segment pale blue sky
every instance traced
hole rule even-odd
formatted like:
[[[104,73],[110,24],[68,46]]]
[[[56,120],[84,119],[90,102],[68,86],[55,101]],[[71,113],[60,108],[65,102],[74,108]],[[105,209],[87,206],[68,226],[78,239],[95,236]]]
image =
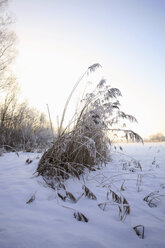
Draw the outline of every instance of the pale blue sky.
[[[143,137],[158,132],[165,132],[165,34],[165,0],[50,0],[12,0],[9,6],[17,19],[15,27],[19,40],[18,47],[19,55],[16,66],[16,72],[21,83],[24,93],[29,99],[31,103],[44,110],[45,106],[45,101],[49,103],[52,109],[53,113],[58,113],[60,106],[64,105],[65,100],[77,78],[84,72],[85,68],[94,63],[102,63],[104,76],[109,80],[111,85],[120,89],[123,94],[122,104],[125,111],[136,116],[139,122],[135,128]],[[38,94],[32,94],[32,88],[35,88],[34,92]],[[52,105],[57,105],[54,109]]]

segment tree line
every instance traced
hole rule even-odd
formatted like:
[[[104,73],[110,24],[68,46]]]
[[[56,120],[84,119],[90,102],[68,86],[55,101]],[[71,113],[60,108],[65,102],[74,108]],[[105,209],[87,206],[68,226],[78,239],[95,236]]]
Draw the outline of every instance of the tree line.
[[[11,66],[16,56],[16,44],[17,38],[15,33],[11,30],[11,26],[13,21],[8,13],[7,8],[7,0],[0,0],[0,148],[10,146],[22,150],[31,151],[35,149],[43,149],[48,145],[52,138],[50,127],[49,123],[45,115],[37,110],[29,106],[27,101],[21,102],[19,101],[20,89],[19,85],[12,71]]]

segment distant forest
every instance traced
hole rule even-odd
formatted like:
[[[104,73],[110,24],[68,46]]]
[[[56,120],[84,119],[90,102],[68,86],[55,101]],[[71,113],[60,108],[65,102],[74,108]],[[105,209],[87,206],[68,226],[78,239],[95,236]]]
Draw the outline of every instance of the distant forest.
[[[156,133],[158,134],[154,134],[148,137],[150,138],[146,139],[145,138],[145,142],[165,142],[165,136],[161,133]]]

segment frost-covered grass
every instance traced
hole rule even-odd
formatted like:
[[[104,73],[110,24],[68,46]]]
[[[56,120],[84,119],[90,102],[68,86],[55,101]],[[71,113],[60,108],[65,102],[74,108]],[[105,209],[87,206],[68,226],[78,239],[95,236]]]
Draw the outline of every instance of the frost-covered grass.
[[[19,157],[14,153],[7,153],[0,157],[0,248],[34,248],[32,247],[48,248],[56,247],[63,248],[67,247],[82,248],[86,247],[93,248],[107,248],[134,247],[165,248],[165,148],[165,143],[161,143],[153,144],[149,143],[144,145],[140,144],[122,144],[123,152],[118,145],[112,152],[112,161],[105,167],[99,170],[88,173],[80,180],[71,178],[64,183],[66,189],[62,189],[55,190],[47,185],[41,177],[36,177],[32,174],[36,171],[40,155],[32,153],[19,153]],[[133,227],[140,225],[144,226],[144,239],[138,237]],[[88,218],[88,222],[78,221],[73,215],[78,212]],[[126,214],[122,220],[120,209],[124,212],[124,207],[128,205],[130,208],[130,214]],[[93,194],[97,199],[91,199],[90,194],[85,195],[84,184]],[[71,193],[77,200],[75,203],[70,197],[66,195],[66,191]],[[124,197],[128,203],[123,203]],[[65,201],[62,200],[60,196],[64,197]],[[28,159],[29,163],[25,163]]]

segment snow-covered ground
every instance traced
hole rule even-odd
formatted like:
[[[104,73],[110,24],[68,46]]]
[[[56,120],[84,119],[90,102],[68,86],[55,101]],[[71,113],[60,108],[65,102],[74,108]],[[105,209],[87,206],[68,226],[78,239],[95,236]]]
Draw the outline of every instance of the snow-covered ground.
[[[77,201],[73,202],[68,196],[64,202],[59,196],[66,196],[66,192],[63,188],[57,191],[47,186],[41,177],[35,177],[35,173],[40,155],[32,153],[19,153],[19,157],[14,153],[4,154],[0,159],[0,248],[89,248],[130,248],[134,247],[165,248],[165,143],[158,143],[156,144],[122,144],[123,152],[118,145],[112,152],[112,160],[106,167],[88,174],[81,180],[76,179],[71,179],[65,182],[65,186],[67,191],[73,194]],[[88,222],[78,221],[74,216],[78,211],[88,218]],[[89,199],[91,195],[85,196],[83,183],[98,199]],[[140,224],[139,230],[140,236],[138,236],[133,228]],[[24,163],[28,159],[34,160],[30,164]],[[130,214],[126,215],[125,210],[130,208]],[[143,225],[144,227],[144,239],[142,237]],[[31,199],[34,201],[27,203]]]

